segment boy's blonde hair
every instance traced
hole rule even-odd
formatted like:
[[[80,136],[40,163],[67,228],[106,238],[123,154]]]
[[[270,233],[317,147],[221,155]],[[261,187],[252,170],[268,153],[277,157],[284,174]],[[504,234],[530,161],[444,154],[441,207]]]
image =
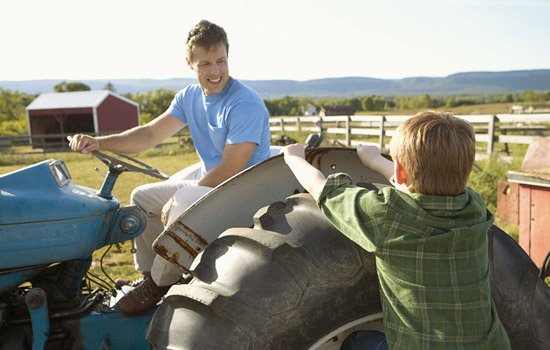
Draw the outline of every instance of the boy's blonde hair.
[[[390,145],[390,154],[393,159],[400,162],[407,177],[407,185],[411,192],[429,195],[457,195],[464,192],[467,180],[472,168],[475,157],[475,135],[472,125],[468,122],[458,118],[451,113],[428,111],[417,114],[399,126],[396,134],[392,139]]]

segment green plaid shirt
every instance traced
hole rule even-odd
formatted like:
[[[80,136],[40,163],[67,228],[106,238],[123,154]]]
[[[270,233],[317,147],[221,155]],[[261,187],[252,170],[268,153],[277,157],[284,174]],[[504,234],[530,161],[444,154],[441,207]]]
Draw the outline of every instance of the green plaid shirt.
[[[329,177],[318,201],[321,210],[337,229],[366,250],[375,253],[383,308],[385,332],[390,349],[510,349],[509,339],[497,315],[490,293],[487,232],[493,221],[492,215],[488,212],[479,194],[468,188],[462,194],[455,196],[436,196],[404,193],[391,187],[386,187],[377,192],[353,185],[349,176],[345,174],[334,174]]]

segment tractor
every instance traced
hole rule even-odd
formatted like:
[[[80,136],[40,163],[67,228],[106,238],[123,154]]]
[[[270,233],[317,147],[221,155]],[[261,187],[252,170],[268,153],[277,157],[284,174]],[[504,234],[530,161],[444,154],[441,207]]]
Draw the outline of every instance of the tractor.
[[[167,177],[156,169],[125,155],[97,152],[93,154],[109,167],[100,190],[75,185],[63,160],[47,160],[0,176],[0,349],[339,349],[342,342],[353,331],[365,329],[384,329],[374,257],[341,234],[324,218],[313,199],[300,185],[285,164],[281,155],[276,155],[228,179],[198,200],[162,233],[153,245],[155,252],[184,269],[181,279],[155,308],[137,317],[126,317],[115,310],[114,304],[123,291],[92,287],[87,282],[92,253],[97,249],[134,238],[142,232],[147,218],[136,206],[122,206],[112,194],[118,176],[127,171],[136,171],[162,179]],[[550,288],[543,282],[549,267],[539,269],[513,239],[494,225],[488,233],[492,294],[499,316],[507,331],[514,349],[550,349]],[[391,185],[381,175],[361,165],[354,148],[311,147],[307,149],[307,160],[325,174],[347,172],[357,185],[374,190]],[[197,177],[198,165],[193,165],[178,174],[180,179]]]

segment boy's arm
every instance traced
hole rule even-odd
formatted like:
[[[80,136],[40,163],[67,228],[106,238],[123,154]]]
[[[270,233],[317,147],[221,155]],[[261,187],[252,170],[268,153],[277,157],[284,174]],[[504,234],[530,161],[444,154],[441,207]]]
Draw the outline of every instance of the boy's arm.
[[[353,186],[346,186],[345,190],[331,192],[322,202],[318,204],[325,217],[342,233],[368,251],[375,252],[377,248],[377,240],[379,236],[377,226],[381,225],[385,216],[385,197],[376,195],[375,191],[370,191],[361,187]],[[305,160],[305,149],[303,145],[295,144],[282,149],[285,161],[302,186],[319,202],[319,197],[326,186],[327,179],[320,171]],[[388,171],[388,162],[392,165],[392,161],[381,162],[380,171]],[[335,177],[341,177],[342,184],[346,184],[345,177],[351,185],[351,180],[346,174],[340,174]],[[362,199],[364,196],[371,197],[366,205]],[[370,166],[370,163],[365,165]]]
[[[301,185],[317,200],[325,185],[326,179],[324,175],[317,169],[310,164],[305,159],[305,147],[300,144],[294,144],[285,147],[281,150],[284,155],[284,159],[287,164]]]
[[[364,145],[360,145],[357,149],[357,153],[359,158],[363,164],[373,170],[377,171],[389,180],[394,174],[394,163],[387,159],[382,156],[378,147],[374,146]]]

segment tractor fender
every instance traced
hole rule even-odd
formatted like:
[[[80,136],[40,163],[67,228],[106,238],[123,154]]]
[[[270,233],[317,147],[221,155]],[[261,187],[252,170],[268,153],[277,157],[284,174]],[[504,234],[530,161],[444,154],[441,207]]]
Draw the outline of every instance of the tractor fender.
[[[153,248],[156,253],[182,267],[186,272],[190,272],[190,267],[195,257],[226,230],[232,227],[251,227],[254,213],[261,208],[277,201],[284,201],[287,197],[304,191],[284,161],[281,154],[268,159],[234,176],[218,186],[197,201],[176,220],[166,228],[153,244]],[[350,175],[356,184],[367,183],[389,184],[386,179],[378,173],[365,167],[359,160],[355,149],[341,148],[318,148],[306,150],[306,159],[313,165],[326,175],[337,172],[344,171]]]

